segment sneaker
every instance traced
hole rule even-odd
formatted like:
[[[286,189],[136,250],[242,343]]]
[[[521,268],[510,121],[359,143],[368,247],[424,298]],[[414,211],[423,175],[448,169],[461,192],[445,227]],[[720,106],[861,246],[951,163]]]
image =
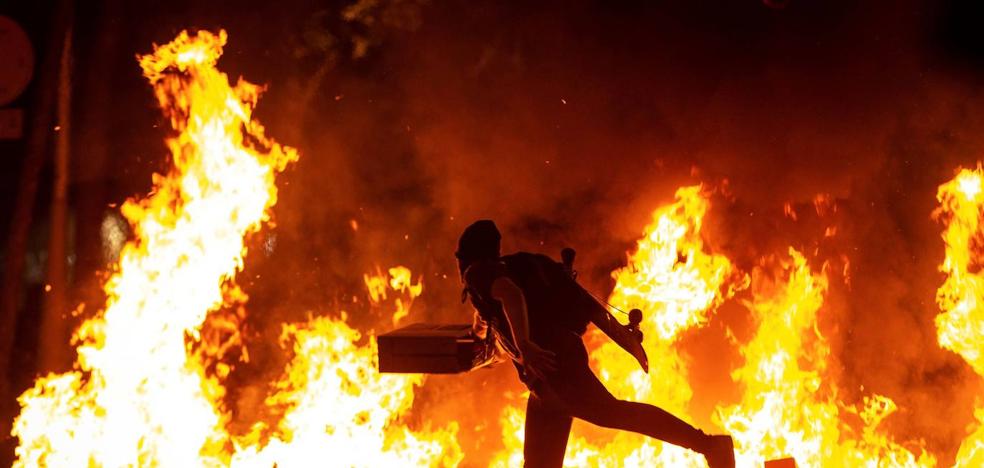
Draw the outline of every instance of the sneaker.
[[[735,468],[734,447],[732,436],[727,435],[712,435],[709,441],[709,448],[704,454],[709,468]]]

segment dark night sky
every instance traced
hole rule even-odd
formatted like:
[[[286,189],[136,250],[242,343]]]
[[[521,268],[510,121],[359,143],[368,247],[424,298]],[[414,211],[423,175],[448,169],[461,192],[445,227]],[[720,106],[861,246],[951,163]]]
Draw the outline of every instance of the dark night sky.
[[[670,167],[695,164],[734,183],[758,186],[761,179],[795,180],[780,189],[844,190],[853,178],[873,168],[885,134],[935,101],[933,84],[962,92],[980,80],[982,47],[973,31],[981,10],[967,1],[867,3],[849,2],[791,2],[780,10],[751,2],[542,2],[535,5],[483,2],[438,2],[423,7],[420,28],[389,33],[366,59],[342,61],[322,86],[310,121],[298,123],[279,115],[266,118],[271,128],[304,126],[315,134],[330,121],[386,116],[422,127],[445,127],[443,120],[474,119],[473,130],[503,121],[512,132],[487,131],[531,146],[545,144],[575,165],[593,167],[601,152],[620,140],[632,147],[619,160],[660,159]],[[223,64],[229,72],[271,86],[260,113],[272,114],[288,96],[282,83],[311,72],[313,58],[297,59],[292,52],[312,12],[331,7],[332,2],[176,2],[106,5],[97,3],[79,8],[77,73],[82,74],[95,53],[95,30],[108,24],[119,32],[119,43],[111,52],[112,72],[102,77],[112,83],[112,138],[122,169],[140,171],[160,159],[153,127],[158,119],[132,56],[186,28],[227,28],[232,38]],[[43,47],[48,7],[42,2],[21,2],[10,9]],[[4,158],[4,203],[9,205],[19,158]],[[364,102],[333,104],[330,97],[358,91]],[[4,152],[17,154],[18,145],[5,143]],[[17,104],[30,107],[30,93]]]
[[[942,255],[937,226],[930,218],[936,189],[960,165],[973,165],[984,149],[984,97],[978,87],[984,78],[984,7],[970,0],[873,2],[788,0],[781,9],[755,1],[620,1],[526,2],[479,1],[382,2],[407,6],[411,19],[355,25],[339,19],[340,3],[304,0],[213,2],[108,2],[77,2],[76,141],[96,130],[85,108],[102,108],[108,169],[92,183],[108,186],[107,203],[147,191],[150,172],[166,170],[163,122],[133,57],[186,28],[228,29],[230,39],[220,66],[231,76],[269,85],[257,111],[271,136],[301,149],[301,161],[283,177],[276,216],[281,249],[274,259],[251,258],[246,270],[265,272],[263,284],[247,284],[260,329],[323,307],[361,285],[361,274],[377,264],[405,263],[428,276],[421,314],[446,321],[460,319],[461,307],[443,305],[458,294],[449,253],[457,232],[475,217],[495,217],[507,235],[506,249],[548,249],[574,244],[582,254],[587,283],[601,290],[657,204],[668,201],[677,185],[728,180],[735,199],[717,206],[711,237],[740,264],[781,249],[783,244],[814,245],[818,232],[789,227],[781,216],[784,202],[806,207],[817,193],[831,193],[842,206],[842,239],[828,249],[851,256],[854,283],[843,291],[837,316],[846,334],[834,341],[845,385],[860,384],[893,397],[906,409],[896,431],[905,436],[924,437],[943,454],[954,451],[971,403],[964,380],[969,371],[954,357],[934,348],[933,295],[940,280],[935,267]],[[0,9],[21,22],[43,51],[51,2],[11,2]],[[15,192],[23,143],[3,142],[0,147],[0,213],[9,213]],[[328,54],[336,55],[308,101],[298,99]],[[944,417],[924,403],[943,398],[960,400]],[[371,40],[367,55],[353,59],[353,37]],[[73,155],[83,165],[90,149],[77,143]],[[99,40],[104,27],[113,29],[111,48]],[[35,87],[16,104],[31,110]],[[363,226],[357,236],[347,228],[350,218]],[[97,76],[89,70],[96,62],[105,64]],[[108,94],[93,92],[101,79]]]

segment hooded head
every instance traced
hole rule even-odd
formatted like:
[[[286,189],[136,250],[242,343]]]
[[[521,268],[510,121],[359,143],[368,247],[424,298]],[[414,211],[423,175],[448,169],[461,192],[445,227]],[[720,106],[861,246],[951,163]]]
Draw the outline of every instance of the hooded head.
[[[479,220],[468,226],[459,238],[457,250],[455,254],[458,261],[459,272],[463,273],[473,262],[484,260],[493,260],[499,258],[501,234],[492,220]]]

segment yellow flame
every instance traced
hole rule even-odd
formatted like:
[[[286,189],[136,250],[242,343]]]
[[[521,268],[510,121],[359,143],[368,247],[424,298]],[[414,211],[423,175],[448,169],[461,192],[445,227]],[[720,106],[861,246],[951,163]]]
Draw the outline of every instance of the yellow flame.
[[[219,464],[222,460],[218,452],[224,438],[221,428],[223,418],[216,406],[224,391],[215,379],[206,376],[201,363],[187,357],[186,335],[195,340],[209,310],[243,299],[222,294],[236,289],[222,288],[242,267],[245,234],[257,230],[276,200],[274,175],[297,157],[296,151],[265,138],[263,127],[250,119],[260,88],[242,81],[232,88],[225,74],[213,68],[227,37],[203,32],[194,37],[182,32],[173,42],[140,59],[140,63],[177,135],[166,140],[176,166],[168,176],[155,176],[152,196],[127,202],[121,210],[132,226],[136,237],[123,250],[116,272],[105,285],[109,298],[102,314],[86,322],[75,334],[80,343],[76,371],[42,378],[18,399],[23,407],[13,432],[20,438],[17,466],[155,465],[184,466]]]
[[[984,274],[981,270],[982,262],[982,240],[981,219],[984,200],[981,196],[984,179],[984,171],[979,164],[975,170],[961,169],[952,180],[940,186],[936,196],[941,205],[935,214],[946,226],[942,236],[945,244],[945,258],[939,269],[946,275],[946,279],[937,292],[937,302],[942,312],[935,319],[940,347],[951,350],[962,356],[978,375],[984,376]],[[984,466],[984,408],[979,401],[975,414],[978,426],[962,442],[956,460],[956,467],[975,467]]]
[[[377,274],[364,274],[363,278],[372,304],[377,305],[388,298],[388,289],[405,296],[395,298],[396,310],[392,317],[393,325],[397,326],[403,319],[409,315],[414,299],[422,293],[423,287],[422,278],[418,278],[417,282],[413,283],[411,270],[403,266],[395,266],[387,270],[387,274],[384,274],[377,269]]]
[[[750,276],[737,272],[725,256],[709,253],[699,234],[709,203],[699,187],[681,187],[675,202],[656,211],[627,266],[613,273],[617,283],[609,301],[620,308],[639,307],[644,310],[645,345],[652,367],[648,375],[639,370],[637,364],[613,343],[606,342],[590,352],[601,378],[617,397],[653,403],[687,420],[692,393],[686,365],[676,347],[681,332],[706,324],[713,309],[751,283],[752,299],[744,302],[758,327],[752,340],[740,348],[746,364],[732,373],[744,391],[739,404],[718,407],[714,420],[736,438],[738,466],[759,468],[765,460],[793,455],[801,466],[935,466],[936,460],[922,449],[922,441],[913,442],[913,451],[899,445],[881,432],[878,425],[896,409],[893,401],[881,395],[866,397],[861,408],[846,407],[837,400],[836,389],[826,378],[830,349],[817,327],[817,316],[823,303],[828,281],[825,273],[813,274],[804,256],[792,248],[777,267],[766,262]],[[600,437],[593,431],[570,439],[565,466],[706,466],[703,456],[638,435],[620,432]],[[522,410],[509,406],[501,417],[506,449],[498,454],[494,466],[513,466],[522,460]],[[819,196],[816,204],[824,210],[835,210],[827,197]],[[861,419],[860,429],[843,421]]]
[[[628,258],[627,266],[612,273],[616,283],[608,301],[624,311],[634,307],[642,309],[644,319],[639,328],[644,332],[644,346],[649,355],[650,373],[643,372],[635,361],[609,339],[591,351],[590,356],[603,382],[617,397],[654,404],[687,420],[693,392],[689,382],[687,364],[676,348],[676,341],[686,330],[707,325],[711,310],[746,285],[747,278],[736,273],[730,261],[722,255],[708,252],[702,237],[703,222],[710,207],[708,195],[700,185],[678,188],[674,203],[654,211],[652,223],[647,227],[635,250]],[[653,460],[670,466],[703,464],[703,457],[683,449],[632,434],[619,433],[604,447],[587,448],[587,441],[576,440],[572,445],[572,455],[585,450],[595,452],[598,462],[614,462],[618,460]]]
[[[226,33],[181,33],[175,40],[140,58],[140,64],[176,134],[167,140],[175,166],[167,176],[154,175],[152,195],[125,203],[122,210],[136,236],[123,250],[115,273],[104,286],[109,298],[103,313],[83,324],[76,333],[78,357],[74,371],[42,378],[18,399],[22,408],[12,431],[19,439],[16,466],[272,466],[349,465],[353,466],[454,465],[461,459],[453,424],[433,432],[426,426],[415,432],[398,421],[413,401],[413,389],[422,382],[423,376],[382,376],[376,370],[374,341],[360,344],[360,335],[341,320],[315,318],[306,324],[285,326],[284,342],[293,344],[294,358],[266,404],[283,410],[283,419],[270,431],[258,422],[246,436],[230,437],[224,425],[229,419],[222,404],[225,388],[204,369],[228,347],[242,345],[237,334],[206,353],[193,351],[209,313],[221,308],[235,308],[238,312],[215,319],[217,330],[235,329],[247,297],[232,281],[243,265],[245,235],[260,228],[276,198],[274,175],[298,157],[296,151],[266,138],[262,126],[250,118],[261,88],[241,80],[234,87],[215,66],[226,40]],[[394,268],[391,287],[412,296],[421,292],[422,283],[411,284],[409,270]],[[229,370],[216,365],[216,373],[223,377]]]
[[[496,468],[509,468],[523,465],[523,446],[525,439],[525,431],[524,427],[525,419],[523,406],[530,393],[525,391],[520,397],[503,409],[500,415],[500,424],[502,431],[504,449],[497,452],[488,466]]]
[[[387,293],[388,283],[386,275],[383,274],[377,270],[377,274],[364,274],[363,277],[371,303],[378,304],[387,298]]]
[[[710,207],[708,196],[698,185],[678,189],[675,202],[657,210],[625,267],[612,273],[616,283],[608,302],[621,309],[641,308],[644,319],[639,328],[644,332],[644,347],[649,355],[650,371],[647,375],[630,356],[607,339],[589,353],[600,378],[616,397],[655,404],[686,419],[693,392],[688,381],[686,363],[674,345],[685,330],[705,325],[709,319],[708,312],[746,285],[748,278],[735,272],[731,262],[724,256],[708,252],[701,236],[703,219]],[[687,450],[632,434],[618,432],[605,444],[583,437],[572,437],[566,458],[568,466],[616,466],[635,463],[671,466],[702,466],[704,458]],[[506,435],[522,431],[521,411],[507,407],[501,420]],[[507,436],[505,453],[497,455],[499,460],[521,460],[522,442],[516,438]]]
[[[455,466],[463,456],[456,442],[457,423],[432,432],[427,426],[417,433],[396,422],[409,409],[414,398],[414,388],[423,382],[423,375],[405,375],[381,374],[377,371],[375,341],[371,339],[360,345],[360,335],[343,321],[316,317],[306,324],[285,326],[282,341],[293,344],[295,356],[282,379],[276,385],[278,392],[266,400],[268,405],[287,408],[274,436],[263,445],[253,437],[240,440],[231,465],[239,467],[304,466]]]
[[[744,285],[744,280],[732,281],[734,273],[731,262],[725,256],[706,252],[701,230],[705,216],[711,205],[701,186],[690,186],[677,189],[675,203],[655,211],[653,221],[645,230],[645,236],[639,241],[635,252],[629,256],[627,266],[612,273],[616,283],[608,302],[623,309],[635,307],[641,308],[644,314],[643,331],[655,341],[673,340],[682,332],[695,326],[707,325],[709,311]]]
[[[262,89],[241,79],[234,87],[216,67],[227,34],[185,33],[138,60],[176,134],[167,141],[175,166],[166,176],[154,175],[152,195],[127,202],[121,209],[134,231],[105,287],[108,298],[103,311],[76,330],[78,356],[74,371],[42,377],[18,399],[22,407],[12,431],[19,438],[15,466],[353,466],[455,466],[463,460],[454,423],[433,430],[426,422],[413,429],[404,420],[424,376],[378,374],[374,341],[348,326],[344,312],[338,320],[321,317],[283,327],[282,343],[294,356],[264,403],[284,416],[274,424],[255,423],[247,435],[229,435],[222,382],[230,368],[215,363],[229,349],[243,346],[238,330],[247,296],[233,281],[245,258],[245,236],[263,226],[276,199],[275,177],[298,153],[267,138],[262,126],[250,117]],[[601,378],[617,397],[653,403],[687,419],[693,393],[678,342],[685,331],[706,325],[717,306],[751,284],[751,299],[744,301],[757,328],[751,340],[740,347],[745,363],[732,374],[744,392],[738,403],[717,408],[716,422],[736,437],[739,466],[760,466],[764,459],[792,455],[803,466],[933,466],[937,463],[918,440],[906,449],[884,434],[879,425],[897,409],[886,396],[870,395],[857,408],[842,404],[827,371],[831,350],[816,325],[828,286],[826,272],[812,272],[805,257],[793,248],[775,266],[764,262],[749,276],[736,271],[729,258],[709,251],[700,234],[710,203],[700,186],[678,189],[674,202],[657,210],[625,267],[613,273],[616,285],[608,301],[621,309],[642,308],[643,329],[652,367],[648,375],[615,344],[605,341],[589,353]],[[981,271],[984,170],[963,170],[938,190],[939,216],[945,224],[946,257],[940,268],[947,276],[936,297],[942,312],[936,319],[940,346],[960,354],[978,374],[984,375],[984,275]],[[568,446],[567,466],[705,466],[699,455],[637,435],[619,432],[605,437],[578,430]],[[401,266],[363,277],[374,305],[396,291],[394,325],[404,318],[424,285]],[[522,462],[523,412],[514,404],[501,412],[505,448],[491,460],[493,466],[517,466]],[[957,466],[984,467],[984,406],[975,412],[978,423],[959,448]],[[818,195],[813,203],[819,215],[837,210],[829,195]],[[205,321],[231,337],[210,345]],[[194,351],[195,345],[211,346],[207,352]]]
[[[833,404],[792,405],[791,402],[812,403],[821,386],[820,375],[825,367],[828,350],[817,332],[808,337],[806,332],[813,332],[817,312],[822,304],[827,282],[826,275],[814,276],[800,253],[790,248],[787,278],[774,282],[768,279],[769,271],[755,270],[753,277],[754,299],[748,306],[758,323],[757,335],[741,349],[747,364],[733,373],[733,377],[746,386],[741,404],[719,409],[722,425],[734,434],[741,462],[748,465],[761,464],[767,459],[794,456],[799,463],[818,467],[822,450],[837,440],[836,428],[829,424],[836,418],[836,408]],[[799,363],[804,360],[809,363],[807,369]]]
[[[761,466],[765,460],[791,456],[802,466],[934,466],[935,459],[921,450],[917,456],[877,431],[882,420],[895,410],[894,402],[880,394],[866,398],[859,415],[864,424],[860,436],[844,421],[833,384],[825,380],[830,348],[816,325],[828,286],[827,273],[813,273],[802,254],[791,247],[788,252],[789,258],[781,260],[778,278],[773,278],[774,273],[768,264],[757,268],[752,275],[753,299],[745,302],[757,325],[754,337],[740,349],[746,364],[733,372],[733,378],[743,386],[743,397],[737,405],[718,407],[715,417],[736,440],[738,466]]]

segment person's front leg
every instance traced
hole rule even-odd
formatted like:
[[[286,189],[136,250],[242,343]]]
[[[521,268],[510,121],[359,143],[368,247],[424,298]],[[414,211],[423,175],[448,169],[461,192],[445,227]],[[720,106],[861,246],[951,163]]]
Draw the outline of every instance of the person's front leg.
[[[572,417],[564,412],[559,407],[550,404],[531,392],[527,405],[525,427],[524,464],[525,468],[562,468],[572,421]]]

